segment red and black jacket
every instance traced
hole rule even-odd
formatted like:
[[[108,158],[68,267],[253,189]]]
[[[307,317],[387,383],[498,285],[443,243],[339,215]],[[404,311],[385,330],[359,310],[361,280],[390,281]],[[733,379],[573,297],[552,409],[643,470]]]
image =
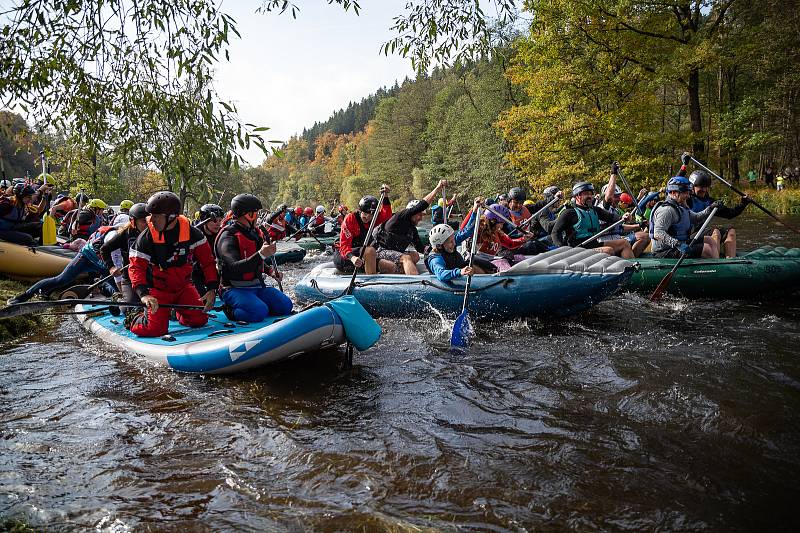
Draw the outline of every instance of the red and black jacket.
[[[210,246],[202,231],[192,226],[187,217],[179,216],[176,226],[159,234],[150,221],[148,230],[141,233],[131,248],[129,257],[130,261],[129,274],[133,288],[140,297],[146,295],[152,287],[169,292],[178,292],[191,283],[191,277],[194,259],[200,262],[204,274],[206,287],[210,290],[216,289],[218,285],[216,267]]]
[[[364,245],[369,227],[369,224],[364,224],[361,219],[359,211],[353,211],[346,215],[342,224],[339,237],[333,247],[337,249],[342,258],[349,260],[354,255],[353,250]],[[376,226],[377,226],[390,219],[392,215],[391,203],[386,197],[383,204],[377,214]],[[372,245],[375,246],[374,240]]]
[[[255,287],[264,287],[262,273],[272,271],[265,268],[264,259],[257,253],[265,241],[264,233],[258,228],[250,228],[236,223],[221,230],[216,240],[215,249],[222,286],[238,288]]]

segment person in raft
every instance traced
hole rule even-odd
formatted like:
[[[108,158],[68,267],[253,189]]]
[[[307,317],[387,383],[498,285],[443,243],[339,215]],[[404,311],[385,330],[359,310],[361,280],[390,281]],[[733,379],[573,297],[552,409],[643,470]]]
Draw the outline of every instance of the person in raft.
[[[358,210],[347,214],[342,224],[339,237],[333,246],[334,250],[333,262],[338,270],[345,273],[352,273],[355,268],[367,274],[375,274],[379,269],[381,273],[395,273],[395,264],[389,260],[377,260],[376,244],[373,240],[362,252],[373,217],[377,217],[376,226],[388,220],[392,215],[391,203],[388,197],[389,187],[385,183],[380,190],[384,195],[383,205],[379,206],[379,199],[371,195],[363,196],[359,202]]]
[[[235,221],[221,230],[216,240],[215,247],[222,289],[221,297],[227,308],[225,312],[232,319],[248,322],[261,322],[269,316],[282,316],[291,313],[293,305],[291,299],[278,289],[265,286],[263,275],[265,272],[278,280],[282,279],[282,275],[271,268],[265,268],[265,261],[276,252],[276,246],[267,242],[262,231],[256,224],[258,213],[262,208],[262,202],[252,194],[239,194],[232,199],[230,209]]]
[[[471,214],[466,226],[457,233],[450,225],[442,223],[435,226],[429,231],[429,240],[432,250],[425,258],[425,264],[429,271],[436,276],[439,281],[445,282],[460,277],[487,273],[479,266],[474,264],[471,268],[468,261],[456,250],[456,246],[473,235],[475,220],[478,208],[483,205],[483,198],[479,197],[475,199]]]
[[[208,319],[206,312],[214,306],[218,284],[217,271],[209,244],[202,231],[191,224],[190,220],[181,214],[182,208],[180,200],[173,192],[163,191],[156,193],[147,200],[146,209],[150,216],[147,229],[138,236],[130,251],[129,275],[134,292],[139,296],[146,308],[125,320],[131,332],[142,337],[157,337],[168,333],[170,309],[159,306],[163,304],[182,304],[199,306],[203,309],[180,309],[175,313],[181,325],[191,327],[205,326]],[[207,290],[201,299],[192,281],[193,257],[201,263]]]

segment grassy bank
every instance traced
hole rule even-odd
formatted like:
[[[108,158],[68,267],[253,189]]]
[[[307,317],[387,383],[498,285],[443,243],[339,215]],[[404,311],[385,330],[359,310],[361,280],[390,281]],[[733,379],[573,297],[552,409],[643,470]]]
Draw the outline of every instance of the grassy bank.
[[[4,319],[0,319],[0,342],[5,342],[11,340],[41,327],[44,323],[44,319],[36,315],[25,315]],[[21,282],[0,278],[0,302],[3,306],[8,299],[24,291],[29,285]]]
[[[740,186],[739,188],[767,209],[776,214],[800,214],[800,189],[786,189],[780,192],[766,187],[752,188],[747,188]],[[712,194],[715,198],[726,199],[726,204],[730,206],[734,205],[739,202],[739,197],[735,192],[728,190],[723,184],[715,183]]]

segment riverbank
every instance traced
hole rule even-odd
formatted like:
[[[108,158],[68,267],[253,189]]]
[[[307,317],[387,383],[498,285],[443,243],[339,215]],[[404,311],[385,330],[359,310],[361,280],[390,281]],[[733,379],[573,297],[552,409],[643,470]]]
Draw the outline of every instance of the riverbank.
[[[0,342],[5,342],[17,338],[22,335],[29,333],[40,327],[44,324],[44,319],[37,315],[25,315],[3,319],[0,319]],[[0,278],[0,301],[4,305],[7,300],[24,291],[30,285],[25,283],[2,278]]]
[[[786,189],[782,191],[778,191],[765,187],[760,187],[752,189],[740,185],[739,188],[764,207],[772,212],[776,214],[800,214],[800,189]],[[732,206],[739,202],[739,195],[729,190],[723,185],[717,184],[711,194],[716,198],[725,199],[727,205]]]

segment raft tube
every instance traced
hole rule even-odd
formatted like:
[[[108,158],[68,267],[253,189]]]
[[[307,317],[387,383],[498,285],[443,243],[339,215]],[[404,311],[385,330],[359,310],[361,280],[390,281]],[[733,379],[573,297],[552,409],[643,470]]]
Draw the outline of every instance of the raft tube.
[[[210,312],[208,325],[197,328],[187,328],[174,321],[170,321],[170,336],[151,338],[138,337],[124,327],[122,317],[114,317],[107,311],[76,315],[79,322],[88,330],[102,340],[127,351],[142,356],[152,362],[181,372],[215,374],[237,373],[306,353],[338,346],[346,342],[341,320],[329,306],[319,306],[294,315],[279,317],[270,317],[263,322],[251,323],[239,323],[228,320],[222,312]],[[91,310],[90,306],[78,305],[75,310],[81,312]]]
[[[766,246],[730,259],[688,259],[683,262],[674,275],[666,292],[688,298],[741,299],[766,296],[772,294],[789,294],[800,289],[800,248],[790,248]],[[640,266],[638,271],[633,274],[626,289],[649,295],[674,266],[678,259],[660,259],[644,256],[635,260]]]
[[[277,250],[275,256],[276,263],[279,265],[292,262],[301,262],[306,255],[307,251],[294,242],[286,241],[277,241],[276,246]]]
[[[30,281],[37,281],[41,279],[56,276],[61,273],[75,256],[76,252],[57,246],[41,246],[29,247],[0,240],[0,274],[15,279]]]
[[[634,265],[628,261],[591,250],[564,247],[526,259],[500,275],[474,275],[472,282],[469,303],[470,316],[483,319],[496,319],[518,317],[560,317],[574,314],[593,306],[618,290],[632,276]],[[430,316],[433,309],[449,316],[461,314],[466,278],[459,278],[449,282],[441,282],[430,273],[415,276],[378,274],[358,276],[353,294],[371,315],[379,317],[398,317],[421,318]],[[308,301],[326,301],[341,295],[349,285],[351,275],[341,273],[329,262],[318,265],[297,284],[295,291],[297,298]],[[425,272],[425,266],[419,264],[420,272]]]

